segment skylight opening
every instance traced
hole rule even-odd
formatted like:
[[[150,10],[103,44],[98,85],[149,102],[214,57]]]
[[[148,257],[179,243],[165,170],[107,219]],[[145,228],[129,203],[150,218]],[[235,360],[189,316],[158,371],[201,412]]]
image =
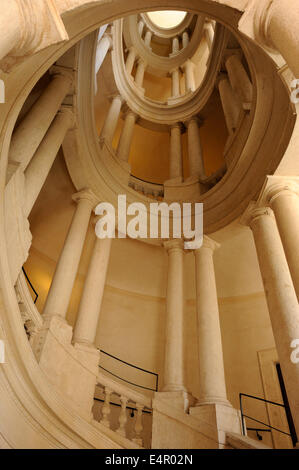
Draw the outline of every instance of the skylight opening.
[[[161,11],[147,12],[148,16],[152,22],[153,23],[160,28],[167,29],[175,28],[177,26],[183,21],[187,13],[187,12],[171,10],[164,10],[166,11]]]

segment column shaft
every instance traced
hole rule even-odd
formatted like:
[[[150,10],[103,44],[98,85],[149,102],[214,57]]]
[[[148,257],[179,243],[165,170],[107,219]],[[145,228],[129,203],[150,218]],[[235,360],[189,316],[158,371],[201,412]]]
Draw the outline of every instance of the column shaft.
[[[146,68],[146,63],[141,59],[139,59],[137,69],[136,71],[135,82],[137,86],[142,87],[143,85],[144,75]]]
[[[129,111],[126,116],[125,119],[124,125],[120,138],[117,151],[118,157],[122,160],[128,162],[129,158],[134,129],[137,117],[136,114],[131,111]]]
[[[112,141],[114,136],[118,121],[120,113],[123,100],[121,96],[117,95],[117,96],[113,97],[104,125],[102,129],[100,140],[105,141],[110,145],[112,145]]]
[[[180,95],[180,79],[179,72],[180,74],[178,67],[171,72],[172,82],[172,97],[179,97]]]
[[[79,308],[74,334],[74,342],[92,344],[94,344],[103,296],[110,253],[112,239],[107,238],[103,239],[96,238],[91,259],[88,270],[85,282],[82,296]]]
[[[9,160],[21,163],[22,169],[25,169],[39,146],[60,107],[62,102],[70,88],[71,82],[71,76],[62,73],[54,75],[50,83],[37,101],[15,130],[12,137],[9,154]]]
[[[128,55],[126,61],[126,70],[129,75],[133,72],[132,71],[136,58],[136,52],[134,47],[131,47],[128,52]]]
[[[180,177],[181,179],[183,176],[182,151],[181,144],[181,126],[178,124],[171,127],[170,136],[170,148],[169,171],[169,178],[172,179]]]
[[[234,91],[238,96],[242,104],[243,103],[251,103],[252,101],[253,88],[251,82],[239,56],[235,54],[233,54],[227,58],[225,63],[231,85]]]
[[[190,176],[197,175],[201,178],[205,178],[205,172],[201,145],[199,131],[198,122],[197,118],[195,118],[190,120],[187,124],[188,128],[188,152],[189,162]]]
[[[108,52],[112,46],[112,40],[109,34],[105,33],[104,35],[99,42],[97,46],[96,56],[95,63],[95,70],[96,76],[99,71],[104,60]]]
[[[214,241],[204,236],[204,241],[202,247],[195,251],[196,287],[196,300],[198,323],[199,372],[200,383],[199,394],[200,394],[199,405],[214,403],[219,403],[230,404],[227,400],[225,380],[221,334],[219,316],[216,284],[214,271],[213,256],[213,252],[217,245]]]
[[[230,134],[234,133],[237,127],[240,114],[241,110],[240,103],[237,99],[227,78],[221,78],[218,85],[221,101],[225,118],[228,131]]]
[[[299,385],[299,363],[296,364],[291,361],[291,342],[295,339],[299,339],[299,306],[281,241],[273,213],[268,207],[254,211],[252,215],[250,225],[253,232],[256,248],[268,306],[274,336],[287,393],[297,433],[299,436],[299,397],[298,393]]]
[[[174,54],[179,52],[179,41],[178,37],[174,37],[172,41],[172,53]]]
[[[65,318],[74,284],[85,239],[92,209],[95,204],[92,196],[89,191],[83,191],[73,196],[78,203],[58,262],[56,268],[48,294],[44,308],[43,315],[57,315]]]
[[[195,88],[194,71],[194,63],[190,60],[188,60],[182,67],[184,71],[185,77],[185,84],[186,92],[192,91],[191,92],[195,91],[196,87]]]
[[[184,307],[184,275],[183,262],[184,258],[183,248],[183,244],[181,240],[172,240],[165,243],[164,245],[168,252],[168,274],[167,287],[166,310],[166,326],[165,349],[164,384],[163,391],[181,391],[185,390],[184,383],[184,346],[183,339],[184,335],[183,331]]]
[[[271,198],[270,203],[275,215],[279,231],[287,260],[298,299],[299,299],[299,222],[299,195],[288,189],[280,191]]]
[[[182,35],[182,42],[183,48],[186,48],[188,46],[189,42],[189,35],[187,31],[184,31]]]
[[[25,204],[25,212],[28,217],[34,204],[42,188],[64,139],[67,132],[73,124],[73,113],[69,110],[66,109],[59,112],[50,127],[25,172],[26,201]]]
[[[138,31],[140,35],[141,36],[142,36],[144,27],[145,25],[143,21],[144,20],[140,20],[138,24]]]
[[[145,37],[144,41],[146,46],[149,47],[150,47],[151,42],[152,38],[152,33],[151,31],[147,31],[145,35]]]

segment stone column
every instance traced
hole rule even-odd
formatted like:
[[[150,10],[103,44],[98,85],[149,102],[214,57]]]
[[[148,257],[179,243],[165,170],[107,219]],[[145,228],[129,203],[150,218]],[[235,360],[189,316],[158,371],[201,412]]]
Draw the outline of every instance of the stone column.
[[[189,36],[188,31],[184,31],[182,35],[182,42],[183,48],[186,48],[188,46],[189,42]]]
[[[43,315],[50,316],[58,316],[64,318],[66,317],[68,307],[78,268],[80,259],[82,252],[89,223],[91,212],[96,204],[96,198],[90,190],[83,190],[72,197],[78,203],[58,262],[56,268],[44,307]]]
[[[245,69],[243,65],[240,57],[236,54],[232,54],[226,59],[225,63],[231,85],[233,90],[237,95],[240,99],[241,103],[248,104],[252,102],[253,89],[252,84]]]
[[[164,383],[163,392],[186,391],[184,384],[184,344],[183,340],[184,336],[183,332],[184,314],[184,260],[183,241],[178,239],[165,242],[164,246],[168,254],[168,275],[167,286],[166,309],[165,355],[164,376]]]
[[[135,77],[135,81],[136,85],[142,88],[143,85],[144,75],[146,68],[147,64],[146,63],[143,59],[139,58],[137,68]]]
[[[100,141],[102,144],[105,140],[107,144],[112,145],[112,141],[114,136],[118,121],[123,101],[123,99],[119,94],[113,97],[103,128],[101,132]]]
[[[118,145],[117,154],[120,159],[128,163],[129,158],[134,129],[135,124],[136,122],[137,116],[133,111],[129,110],[126,115],[124,124]]]
[[[145,37],[144,41],[146,46],[150,48],[150,46],[152,38],[152,32],[148,30],[145,35]]]
[[[201,178],[205,178],[205,172],[203,158],[202,149],[200,139],[199,130],[200,122],[198,118],[195,116],[186,123],[188,131],[188,152],[189,162],[190,176],[198,176]]]
[[[198,405],[215,404],[220,404],[229,405],[227,398],[226,391],[221,334],[216,285],[214,269],[213,256],[214,251],[219,245],[213,240],[204,236],[203,244],[201,248],[194,251],[195,256],[196,288],[196,301],[198,324],[199,371],[199,397]]]
[[[191,60],[187,60],[182,66],[183,71],[184,69],[185,79],[185,84],[186,92],[191,92],[195,91],[196,87],[195,88],[194,71],[194,64]]]
[[[144,27],[145,25],[143,21],[144,20],[140,20],[138,23],[138,31],[140,35],[141,36],[142,36]]]
[[[235,95],[228,79],[224,76],[221,76],[218,83],[219,92],[223,109],[224,114],[227,127],[229,133],[232,134],[234,133],[237,127],[241,110],[240,102],[238,100]]]
[[[181,142],[181,123],[177,123],[172,125],[170,131],[170,145],[169,168],[169,179],[180,178],[182,179],[183,175],[182,153]]]
[[[268,190],[268,198],[270,206],[274,212],[278,228],[284,249],[297,297],[299,300],[299,186],[290,181],[289,183],[287,182],[270,186]]]
[[[174,37],[172,41],[172,54],[175,54],[179,52],[179,41],[178,37]]]
[[[136,58],[136,51],[134,47],[133,46],[129,48],[127,57],[126,62],[126,70],[129,75],[131,75],[132,71]]]
[[[299,363],[293,363],[291,360],[291,354],[293,350],[290,345],[292,341],[299,338],[299,309],[298,302],[289,269],[275,220],[272,210],[269,208],[256,208],[254,206],[249,208],[248,212],[244,217],[250,225],[253,233],[270,316],[274,337],[288,397],[297,434],[299,436]]]
[[[72,74],[62,68],[58,67],[54,69],[54,75],[50,83],[42,94],[15,130],[12,137],[9,153],[9,160],[15,162],[19,162],[23,170],[26,168],[34,154],[38,148],[50,125],[57,113],[66,95],[70,89],[72,81]]]
[[[178,68],[176,68],[170,72],[172,79],[172,97],[175,98],[180,96],[180,73]]]
[[[112,38],[110,34],[109,33],[105,33],[98,43],[96,52],[95,67],[95,74],[97,75],[102,64],[108,52],[112,47]]]
[[[213,26],[211,22],[207,22],[206,24],[205,22],[204,30],[205,36],[207,43],[209,51],[211,51],[214,39],[214,30]]]
[[[67,132],[74,124],[74,116],[71,109],[65,107],[61,109],[54,120],[31,161],[25,172],[25,188],[26,192],[25,209],[26,217],[30,214],[32,208],[42,188],[64,139]]]
[[[92,255],[88,270],[80,303],[74,334],[73,341],[77,343],[83,343],[89,345],[93,345],[95,340],[103,296],[110,253],[112,239],[107,238],[103,239],[96,238]]]

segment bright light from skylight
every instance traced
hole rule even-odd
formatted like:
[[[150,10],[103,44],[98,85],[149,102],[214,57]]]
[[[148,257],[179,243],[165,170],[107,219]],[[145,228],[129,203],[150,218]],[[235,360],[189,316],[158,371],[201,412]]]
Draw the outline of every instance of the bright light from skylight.
[[[158,27],[167,29],[169,28],[173,28],[177,26],[182,22],[185,17],[187,13],[182,11],[167,10],[165,11],[161,11],[149,12],[147,13],[151,21]]]

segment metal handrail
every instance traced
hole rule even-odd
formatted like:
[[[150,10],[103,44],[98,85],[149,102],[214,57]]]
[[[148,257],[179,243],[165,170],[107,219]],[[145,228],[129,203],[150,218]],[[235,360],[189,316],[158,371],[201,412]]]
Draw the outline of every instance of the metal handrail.
[[[261,421],[247,415],[243,413],[242,397],[246,397],[254,399],[260,401],[278,406],[279,406],[285,409],[286,408],[284,404],[279,403],[275,402],[251,395],[242,393],[239,394],[240,408],[241,415],[242,429],[242,433],[245,437],[245,428],[246,427],[244,419],[245,418],[251,419],[251,420],[268,427],[269,428],[281,433],[290,436],[292,439],[292,434],[288,433]],[[248,428],[250,430],[255,430],[256,432],[256,428]],[[266,430],[258,429],[260,431],[265,431],[266,433]]]
[[[117,378],[131,385],[136,386],[140,388],[156,392],[157,390],[158,392],[158,383],[159,377],[157,373],[150,371],[130,363],[119,358],[103,350],[99,349],[100,352],[118,361],[131,367],[151,375],[155,376],[156,382],[156,384],[155,389],[148,387],[143,386],[127,380],[123,378],[104,368],[103,366],[99,365],[99,369],[100,368]]]
[[[22,270],[26,279],[28,283],[35,295],[34,304],[35,304],[37,300],[39,295],[38,294],[31,282],[23,266],[22,269]]]

